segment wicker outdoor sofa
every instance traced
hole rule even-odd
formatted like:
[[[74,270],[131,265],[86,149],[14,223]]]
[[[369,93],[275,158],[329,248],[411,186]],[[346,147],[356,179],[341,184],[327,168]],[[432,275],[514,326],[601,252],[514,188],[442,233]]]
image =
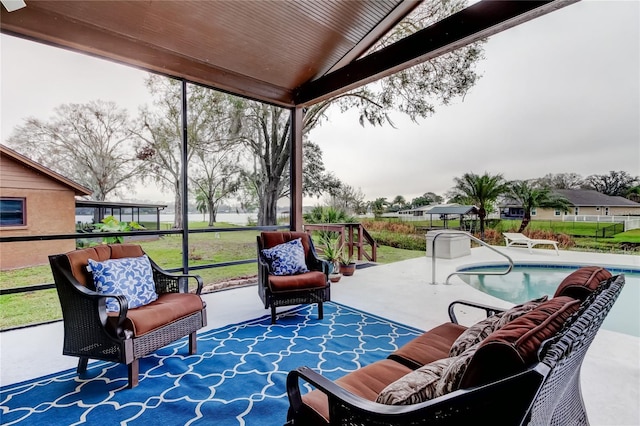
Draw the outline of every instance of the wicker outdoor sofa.
[[[307,367],[301,367],[290,372],[287,379],[287,389],[290,405],[286,425],[458,425],[462,424],[541,425],[577,425],[588,424],[580,388],[580,369],[587,350],[624,285],[624,275],[613,276],[602,267],[586,267],[573,272],[559,286],[553,298],[528,302],[507,311],[464,301],[453,302],[448,309],[451,321],[426,332],[400,348],[387,358],[361,368],[333,382]],[[485,311],[488,318],[468,328],[458,324],[455,313],[461,307],[468,309],[477,308]],[[316,389],[302,395],[300,387],[302,381]],[[449,367],[457,363],[464,366],[452,375]],[[462,354],[450,356],[457,349],[462,349]]]
[[[199,297],[203,284],[202,279],[195,275],[170,275],[149,258],[154,290],[158,298],[143,306],[129,308],[127,297],[121,294],[102,294],[96,291],[92,276],[87,267],[89,259],[100,262],[112,259],[130,259],[147,258],[139,244],[108,244],[72,251],[67,253],[49,256],[50,263],[62,309],[64,328],[63,354],[79,357],[77,372],[81,374],[86,371],[89,358],[126,364],[128,368],[128,387],[132,388],[138,385],[139,359],[178,339],[189,336],[189,354],[195,354],[197,349],[196,331],[206,325],[206,303]],[[119,312],[107,312],[108,301],[115,302]],[[188,289],[188,282],[194,282],[192,291]],[[139,283],[129,277],[135,288]]]

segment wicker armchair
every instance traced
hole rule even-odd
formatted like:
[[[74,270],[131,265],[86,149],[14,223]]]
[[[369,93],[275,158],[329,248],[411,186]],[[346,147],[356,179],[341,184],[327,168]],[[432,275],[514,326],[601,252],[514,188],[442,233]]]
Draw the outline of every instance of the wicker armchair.
[[[470,388],[463,388],[425,402],[409,405],[384,405],[366,399],[351,392],[307,367],[301,367],[290,372],[287,379],[287,391],[290,403],[286,426],[299,425],[408,425],[450,425],[473,424],[536,425],[587,425],[588,421],[580,389],[580,369],[586,353],[598,330],[620,293],[624,284],[624,275],[619,275],[604,282],[587,298],[556,335],[543,342],[538,352],[538,361],[524,370],[487,384]],[[330,415],[330,422],[322,418],[310,406],[306,405],[300,389],[300,381],[307,382],[324,394]],[[501,311],[483,306],[477,306],[488,313]]]
[[[79,357],[78,374],[85,373],[89,359],[96,359],[126,364],[128,368],[128,388],[138,385],[139,359],[182,337],[189,336],[189,354],[196,354],[196,331],[206,325],[206,305],[199,296],[202,288],[202,279],[197,275],[169,275],[150,259],[158,299],[146,305],[129,310],[126,296],[120,295],[103,295],[95,291],[92,275],[87,269],[88,259],[99,261],[142,256],[144,252],[140,246],[131,244],[100,245],[100,246],[49,256],[50,263],[63,313],[64,331],[63,354]],[[116,298],[120,312],[107,312],[106,300]],[[191,280],[196,286],[194,293],[186,291]]]
[[[266,309],[270,307],[272,324],[276,323],[276,307],[308,303],[317,303],[319,319],[323,319],[323,302],[330,300],[329,263],[318,258],[312,241],[308,233],[300,232],[274,232],[262,232],[257,238],[258,276],[258,289],[259,295]],[[305,254],[306,265],[310,272],[291,276],[277,276],[270,274],[269,264],[262,254],[262,250],[293,240],[301,237],[301,239]]]

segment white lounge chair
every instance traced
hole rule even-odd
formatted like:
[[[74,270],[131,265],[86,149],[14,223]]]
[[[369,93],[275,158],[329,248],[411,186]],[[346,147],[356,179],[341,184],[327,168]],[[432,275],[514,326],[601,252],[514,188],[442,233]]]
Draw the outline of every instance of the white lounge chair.
[[[552,245],[555,250],[557,255],[559,255],[558,245],[557,247],[558,242],[553,240],[539,239],[532,239],[526,236],[521,233],[503,233],[507,247],[522,247],[526,246],[529,250],[530,253],[532,253],[532,248],[536,245]]]

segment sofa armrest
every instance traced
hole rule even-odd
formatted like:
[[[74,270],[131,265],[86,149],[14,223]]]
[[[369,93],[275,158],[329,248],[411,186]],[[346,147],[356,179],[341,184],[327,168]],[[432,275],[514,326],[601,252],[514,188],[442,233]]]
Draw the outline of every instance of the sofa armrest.
[[[156,283],[156,289],[159,294],[170,293],[178,293],[183,292],[181,288],[180,284],[186,280],[187,284],[185,288],[189,288],[189,282],[195,282],[195,294],[200,295],[203,287],[203,280],[199,275],[185,274],[170,274],[163,271],[154,271],[154,279]]]
[[[126,296],[111,294],[101,294],[80,284],[72,274],[67,256],[61,255],[51,255],[50,260],[56,286],[63,287],[66,291],[58,289],[59,298],[65,319],[69,324],[80,325],[84,328],[93,328],[86,323],[93,323],[93,327],[101,328],[107,335],[113,335],[107,331],[107,323],[109,316],[106,310],[106,300],[113,297],[120,306],[116,323],[116,333],[118,338],[126,338],[122,327],[128,312],[128,302]],[[86,333],[77,333],[84,336]],[[63,267],[61,263],[68,267]]]
[[[303,380],[329,396],[334,397],[349,404],[357,407],[361,409],[371,409],[381,405],[365,399],[346,390],[320,374],[315,372],[310,367],[303,366],[289,372],[287,378],[287,392],[290,405],[290,413],[301,413],[303,406],[302,397],[299,385],[299,379]]]
[[[195,294],[200,295],[203,287],[203,280],[199,275],[189,274],[172,274],[166,271],[156,264],[153,260],[149,259],[152,266],[155,285],[157,294],[174,293],[178,293],[183,292],[181,284],[186,281],[186,287],[188,290],[190,281],[195,281]]]
[[[327,261],[314,256],[314,257],[308,257],[307,259],[307,263],[308,269],[313,270],[320,271],[324,273],[324,274],[328,276],[329,274],[329,262]]]
[[[307,266],[310,270],[314,270],[323,272],[328,278],[329,273],[330,269],[330,262],[324,259],[321,259],[318,255],[312,240],[310,236],[309,237],[310,251],[306,258]]]
[[[287,392],[290,404],[287,425],[308,424],[299,388],[299,380],[302,379],[327,395],[331,420],[330,424],[346,424],[367,426],[372,424],[383,425],[426,424],[430,425],[481,424],[523,424],[538,390],[550,371],[546,365],[539,363],[524,371],[501,380],[479,387],[457,390],[431,400],[411,405],[386,405],[367,400],[350,392],[307,367],[301,367],[291,371],[287,377]]]
[[[458,320],[455,314],[455,309],[456,305],[461,305],[477,309],[484,310],[486,313],[487,317],[505,311],[505,309],[470,301],[462,300],[456,300],[449,305],[448,312],[451,322],[458,324]]]

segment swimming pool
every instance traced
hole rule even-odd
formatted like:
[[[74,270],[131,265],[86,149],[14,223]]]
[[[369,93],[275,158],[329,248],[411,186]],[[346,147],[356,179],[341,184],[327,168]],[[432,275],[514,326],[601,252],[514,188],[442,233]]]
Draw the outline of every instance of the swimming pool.
[[[482,275],[460,276],[466,283],[479,290],[496,297],[517,304],[546,295],[553,296],[558,285],[571,272],[577,269],[582,265],[516,264],[511,272],[506,275]],[[626,283],[619,297],[604,322],[601,328],[640,337],[640,269],[620,267],[606,268],[614,275],[624,273]],[[503,271],[507,268],[507,264],[474,266],[459,268],[458,271]]]

